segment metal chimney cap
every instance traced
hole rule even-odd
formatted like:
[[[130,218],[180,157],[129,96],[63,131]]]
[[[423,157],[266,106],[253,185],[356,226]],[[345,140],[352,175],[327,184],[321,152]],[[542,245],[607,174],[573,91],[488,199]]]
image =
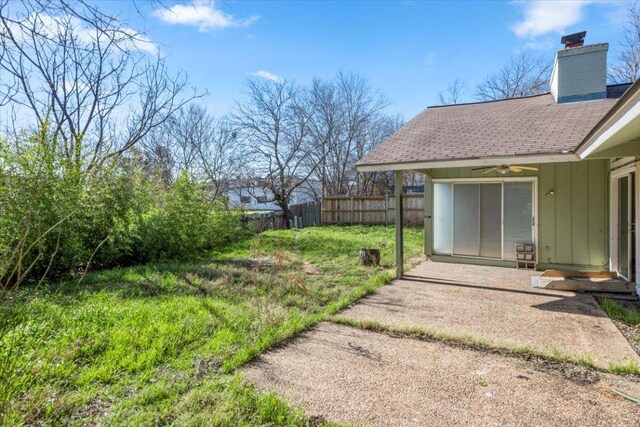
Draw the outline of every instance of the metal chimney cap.
[[[581,32],[575,33],[563,36],[562,35],[561,42],[567,48],[581,46],[583,45],[586,34],[586,30]]]

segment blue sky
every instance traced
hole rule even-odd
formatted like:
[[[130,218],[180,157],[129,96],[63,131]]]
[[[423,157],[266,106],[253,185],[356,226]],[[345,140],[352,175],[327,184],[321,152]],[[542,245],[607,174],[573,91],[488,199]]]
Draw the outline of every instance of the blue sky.
[[[391,100],[389,113],[402,115],[407,120],[428,106],[437,103],[437,93],[458,77],[465,80],[471,89],[485,76],[500,67],[514,53],[531,48],[552,58],[563,34],[587,29],[587,42],[610,42],[609,60],[615,58],[622,37],[621,30],[626,4],[622,2],[580,1],[453,2],[401,1],[191,1],[175,2],[163,0],[164,8],[155,3],[136,2],[137,12],[128,1],[109,3],[109,7],[122,14],[128,26],[145,33],[167,58],[172,71],[185,70],[193,84],[211,94],[201,102],[214,112],[221,115],[233,107],[234,100],[242,98],[244,81],[257,73],[265,78],[286,78],[305,84],[314,77],[329,78],[339,70],[359,72]],[[465,100],[473,100],[471,93]]]

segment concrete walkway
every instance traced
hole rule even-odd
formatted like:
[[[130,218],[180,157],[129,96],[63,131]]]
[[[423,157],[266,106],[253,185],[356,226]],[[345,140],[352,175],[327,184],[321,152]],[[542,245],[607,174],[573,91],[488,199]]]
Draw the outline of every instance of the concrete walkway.
[[[395,281],[360,301],[352,307],[340,313],[343,317],[360,320],[373,320],[386,325],[419,327],[427,330],[457,335],[469,335],[475,338],[487,340],[493,345],[502,347],[529,346],[548,352],[554,349],[575,356],[588,356],[598,367],[607,368],[611,362],[625,363],[634,360],[640,363],[640,359],[626,339],[603,311],[594,298],[588,295],[532,288],[530,284],[531,271],[503,268],[432,262],[427,261],[407,273],[404,279]]]
[[[243,374],[261,390],[276,392],[311,417],[356,425],[561,425],[565,426],[600,425],[640,426],[640,406],[613,394],[612,388],[638,398],[640,394],[640,379],[607,374],[572,365],[546,362],[540,359],[529,361],[511,356],[436,342],[429,342],[323,322],[284,346],[264,354],[242,370]],[[405,279],[395,281],[341,313],[344,318],[375,321],[392,326],[411,326],[454,335],[470,335],[502,347],[529,346],[548,351],[554,348],[566,353],[587,355],[600,366],[606,368],[610,362],[638,360],[638,356],[592,297],[580,294],[532,289],[529,283],[531,272],[497,268],[425,262],[407,274]]]
[[[294,406],[303,409],[308,416],[351,425],[476,425],[521,425],[554,426],[613,425],[640,426],[640,407],[613,394],[610,387],[640,397],[640,383],[611,375],[595,374],[586,383],[573,381],[561,372],[549,370],[520,359],[407,338],[393,338],[387,335],[324,322],[285,346],[263,355],[243,370],[243,374],[261,390],[274,392],[284,397]]]

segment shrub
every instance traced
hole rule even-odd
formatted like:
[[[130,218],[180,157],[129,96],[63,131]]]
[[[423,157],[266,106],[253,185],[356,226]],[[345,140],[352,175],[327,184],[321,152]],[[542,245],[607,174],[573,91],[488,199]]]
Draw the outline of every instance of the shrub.
[[[58,141],[50,135],[46,124],[38,133],[30,137],[23,137],[11,144],[0,142],[0,258],[7,260],[0,271],[0,278],[4,276],[16,266],[23,271],[29,268],[32,275],[37,276],[49,271],[55,273],[72,269],[84,255],[81,238],[78,232],[76,215],[82,192],[82,176],[75,165],[67,158],[56,154],[60,151]],[[11,256],[19,252],[24,256],[17,260]],[[50,262],[55,254],[55,264]]]
[[[206,186],[183,173],[174,183],[168,185],[158,176],[145,170],[144,163],[134,154],[90,170],[83,170],[81,165],[66,155],[62,146],[44,125],[38,134],[18,140],[13,145],[0,141],[0,260],[0,279],[8,277],[18,264],[8,255],[19,246],[30,249],[20,263],[23,269],[31,265],[30,278],[39,278],[46,274],[57,277],[83,269],[90,260],[93,268],[119,266],[170,258],[190,258],[202,251],[216,248],[247,235],[241,221],[241,214],[228,211],[222,203],[212,201]]]

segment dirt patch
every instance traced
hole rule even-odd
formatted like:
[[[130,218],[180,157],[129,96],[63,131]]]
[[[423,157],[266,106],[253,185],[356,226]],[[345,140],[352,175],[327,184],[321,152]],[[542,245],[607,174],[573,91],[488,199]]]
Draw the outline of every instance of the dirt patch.
[[[100,424],[99,420],[104,418],[112,412],[112,408],[110,403],[100,399],[97,397],[92,397],[85,405],[75,408],[70,418],[66,420],[69,424],[73,424],[78,421],[82,420],[83,425],[98,425]],[[89,423],[85,420],[94,420]]]
[[[249,269],[255,269],[259,270],[270,269],[274,268],[276,265],[276,261],[274,258],[266,257],[258,257],[254,258],[241,258],[229,260],[228,263],[234,266]]]
[[[563,363],[546,360],[538,357],[526,358],[538,372],[559,373],[568,380],[581,385],[596,384],[601,378],[599,372],[594,369],[584,366],[577,365],[569,363]]]
[[[217,357],[213,356],[208,358],[203,358],[198,356],[193,359],[193,366],[195,369],[197,377],[202,377],[207,375],[213,372],[218,374],[222,365],[221,360]]]
[[[321,273],[318,268],[314,265],[306,261],[303,261],[302,266],[304,272],[310,275],[320,275]]]

